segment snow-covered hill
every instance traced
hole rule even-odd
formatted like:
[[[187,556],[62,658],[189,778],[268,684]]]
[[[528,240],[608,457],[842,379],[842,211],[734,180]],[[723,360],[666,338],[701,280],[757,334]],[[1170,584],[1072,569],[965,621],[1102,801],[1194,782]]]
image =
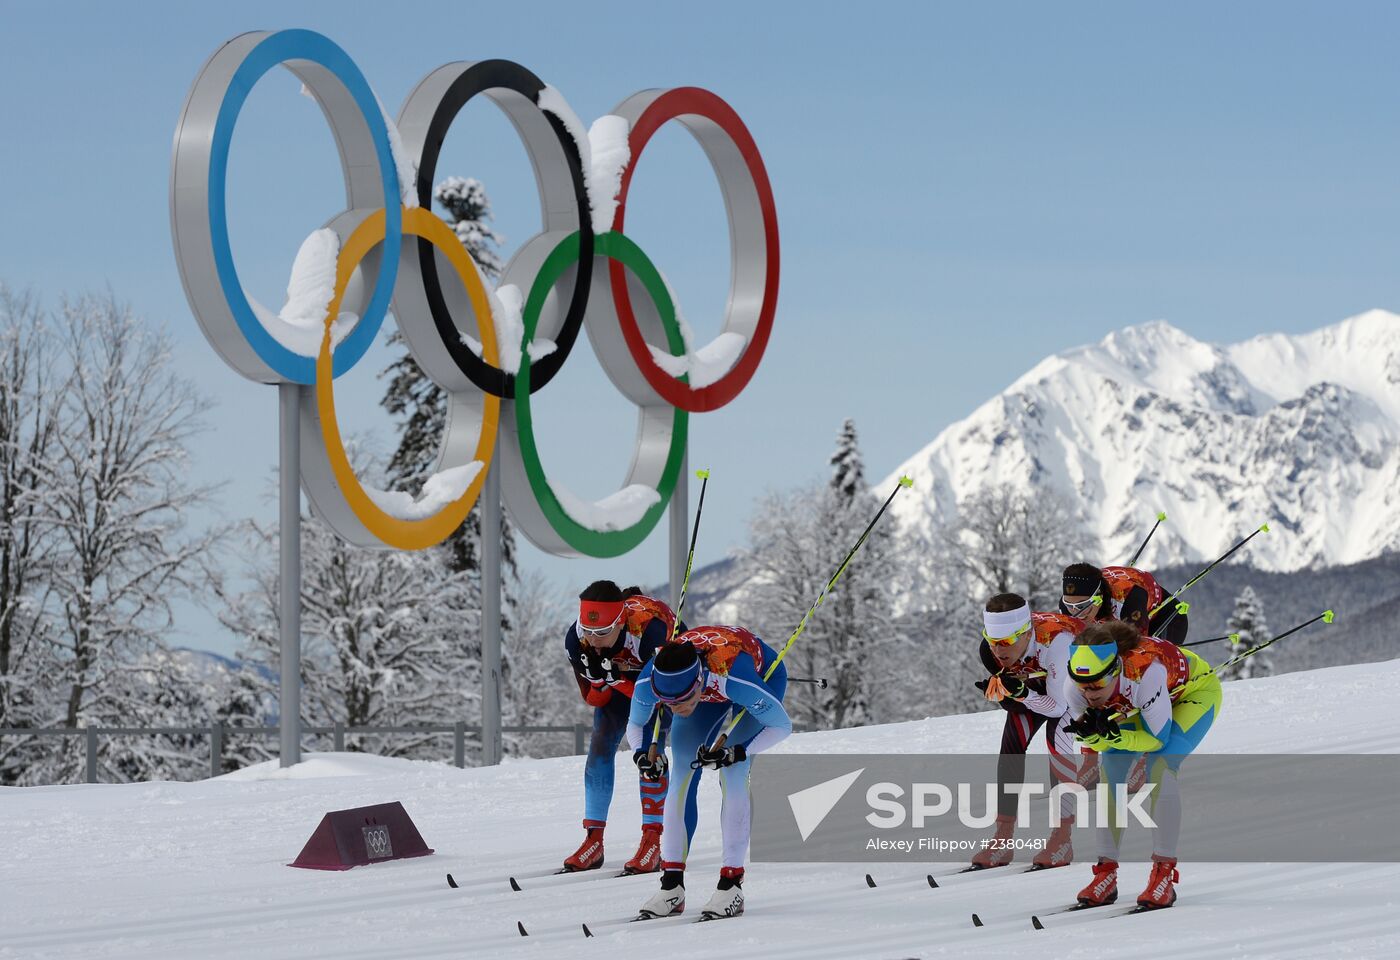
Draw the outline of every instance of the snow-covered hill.
[[[922,496],[901,498],[894,509],[903,520],[923,529],[956,515],[957,503],[997,482],[1057,489],[1084,506],[1103,547],[1103,563],[1120,562],[1131,554],[1158,510],[1170,516],[1143,560],[1150,564],[1212,558],[1264,521],[1274,532],[1251,543],[1248,559],[1259,568],[1282,571],[1363,561],[1400,546],[1400,315],[1373,310],[1304,336],[1267,335],[1227,347],[1199,341],[1166,323],[1156,322],[1115,332],[1099,343],[1049,357],[898,467],[892,477],[908,472]]]
[[[188,958],[384,960],[388,958],[697,958],[746,956],[798,960],[964,956],[1100,957],[1108,953],[1197,957],[1394,957],[1400,950],[1400,864],[1183,864],[1179,904],[1169,911],[1101,923],[1090,914],[1034,932],[1026,916],[1066,903],[1087,878],[1085,865],[1030,875],[1010,873],[928,889],[921,864],[753,865],[746,883],[750,911],[742,919],[702,925],[601,923],[632,914],[656,878],[547,878],[511,892],[507,875],[551,868],[580,840],[581,758],[515,762],[493,769],[458,770],[443,765],[338,754],[316,756],[287,775],[266,766],[206,782],[0,789],[5,856],[0,857],[0,958]],[[1374,694],[1400,683],[1400,660],[1227,684],[1223,714],[1204,744],[1210,752],[1394,752],[1400,749],[1400,717]],[[437,855],[330,874],[286,868],[324,811],[401,798]],[[1002,721],[1000,711],[885,726],[798,735],[780,748],[792,752],[975,752],[995,749]],[[702,823],[689,874],[693,890],[705,891],[717,874],[719,791],[710,777],[702,789]],[[630,854],[637,836],[634,774],[621,762],[608,849],[610,864]],[[1146,868],[1125,868],[1124,884],[1134,888]],[[596,938],[582,939],[580,922],[596,923]],[[451,891],[442,878],[450,870],[463,885]],[[868,868],[881,880],[872,891],[862,878]],[[515,922],[523,921],[533,936],[520,938]],[[987,926],[969,923],[975,910]]]

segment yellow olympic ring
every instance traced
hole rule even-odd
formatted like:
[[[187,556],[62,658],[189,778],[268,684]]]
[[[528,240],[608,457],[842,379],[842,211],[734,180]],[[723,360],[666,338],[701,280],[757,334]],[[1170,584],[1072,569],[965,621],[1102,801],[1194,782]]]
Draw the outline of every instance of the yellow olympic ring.
[[[336,420],[333,386],[332,318],[340,315],[340,305],[351,277],[363,258],[386,238],[386,212],[382,208],[366,218],[349,236],[338,257],[335,293],[329,305],[315,373],[316,406],[330,466],[345,501],[364,526],[382,542],[398,549],[419,550],[441,542],[460,526],[479,497],[494,450],[500,415],[500,398],[485,394],[481,426],[474,459],[483,465],[464,493],[432,516],[409,521],[384,512],[365,491],[349,462]],[[444,222],[425,208],[402,208],[403,233],[424,238],[440,251],[455,269],[469,295],[486,363],[499,367],[498,348],[487,291],[476,266],[455,233]]]

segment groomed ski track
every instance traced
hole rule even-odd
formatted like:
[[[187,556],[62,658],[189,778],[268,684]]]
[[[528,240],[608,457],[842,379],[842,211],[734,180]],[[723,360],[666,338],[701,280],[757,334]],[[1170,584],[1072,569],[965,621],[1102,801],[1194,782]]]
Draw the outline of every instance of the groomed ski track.
[[[656,880],[612,877],[638,840],[635,776],[622,755],[607,845],[608,867],[589,878],[522,878],[555,866],[581,839],[581,758],[509,762],[498,769],[457,770],[449,766],[344,754],[318,754],[287,777],[270,765],[206,782],[0,789],[0,958],[336,958],[342,960],[412,957],[687,958],[750,956],[771,960],[985,956],[1094,957],[1117,954],[1205,957],[1390,957],[1400,953],[1400,864],[1183,864],[1178,906],[1151,914],[1111,916],[1095,911],[1056,915],[1088,877],[1087,865],[1024,875],[1015,867],[929,887],[923,875],[954,870],[954,864],[752,865],[746,885],[749,913],[731,922],[626,924]],[[1400,752],[1400,718],[1386,693],[1400,687],[1400,660],[1227,684],[1224,710],[1202,749],[1213,753]],[[324,811],[401,799],[436,855],[332,873],[287,868]],[[988,752],[998,743],[1002,714],[991,713],[796,736],[779,749],[794,752]],[[701,797],[703,823],[687,877],[693,913],[712,891],[717,871],[719,788],[707,782]],[[1145,881],[1147,866],[1131,863],[1119,875],[1125,907]],[[1030,915],[1040,914],[1046,929],[1033,930]],[[507,882],[521,875],[521,893]]]

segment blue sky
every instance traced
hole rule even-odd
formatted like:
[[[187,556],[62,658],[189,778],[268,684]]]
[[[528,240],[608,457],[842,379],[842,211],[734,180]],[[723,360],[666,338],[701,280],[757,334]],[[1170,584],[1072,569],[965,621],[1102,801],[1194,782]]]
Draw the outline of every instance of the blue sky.
[[[878,478],[1043,357],[1127,325],[1162,318],[1199,337],[1223,341],[1316,328],[1371,307],[1400,308],[1400,230],[1397,9],[1386,4],[888,4],[421,3],[47,4],[0,2],[0,280],[46,295],[110,288],[176,336],[180,367],[219,403],[196,450],[195,480],[226,482],[218,497],[221,517],[274,516],[266,495],[276,452],[276,391],[240,379],[205,344],[184,300],[170,247],[167,192],[171,135],[185,94],[202,63],[223,40],[246,30],[301,26],[325,32],[351,54],[392,113],[423,74],[452,59],[515,58],[560,89],[587,122],[639,88],[697,84],[717,92],[740,112],[760,146],[777,195],[784,261],[778,319],[765,361],[747,391],[726,409],[692,419],[692,464],[714,470],[698,561],[715,560],[742,543],[756,494],[820,477],[842,418],[855,417],[870,473]],[[325,125],[292,76],[268,75],[249,98],[234,138],[229,193],[234,251],[248,289],[278,305],[299,241],[344,207],[338,166]],[[688,318],[706,339],[718,331],[729,262],[719,193],[697,147],[679,130],[665,130],[648,148],[634,182],[627,227],[676,287]],[[581,342],[563,373],[535,402],[546,466],[592,498],[615,490],[630,455],[634,419]],[[537,230],[536,195],[522,152],[502,116],[474,103],[451,133],[439,170],[484,180],[510,251]],[[526,546],[523,560],[567,588],[603,575],[652,583],[664,579],[665,525],[631,556],[614,562],[551,559]],[[391,446],[393,424],[376,408],[387,351],[374,351],[337,385],[343,421]],[[231,650],[207,617],[182,609],[179,642]]]

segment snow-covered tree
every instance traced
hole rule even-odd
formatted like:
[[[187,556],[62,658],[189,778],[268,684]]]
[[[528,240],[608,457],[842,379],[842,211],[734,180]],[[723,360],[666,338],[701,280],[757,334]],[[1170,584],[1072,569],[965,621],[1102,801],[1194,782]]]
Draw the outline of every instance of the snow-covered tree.
[[[52,360],[53,345],[41,309],[32,297],[16,295],[0,284],[0,727],[31,725],[37,710],[33,680],[40,662],[35,651],[42,651],[45,620],[39,615],[43,605],[44,580],[51,544],[39,519],[41,488],[40,472],[57,428],[57,407]],[[0,772],[5,764],[4,746],[0,746]]]
[[[435,188],[434,197],[447,213],[444,218],[453,228],[459,239],[489,279],[497,280],[505,267],[498,252],[506,239],[492,225],[493,215],[489,198],[483,184],[474,178],[450,176],[441,181]]]
[[[447,724],[462,720],[475,721],[480,712],[479,600],[466,573],[452,570],[444,547],[412,552],[361,549],[345,542],[313,516],[302,516],[302,723],[309,726]],[[232,687],[239,702],[223,705],[228,721],[239,725],[276,700],[280,663],[279,577],[276,528],[249,521],[242,529],[246,561],[241,580],[226,576],[217,584],[221,622],[244,641],[239,656],[249,667]],[[429,758],[451,756],[445,735],[356,736],[347,741],[347,749]],[[361,476],[374,469],[363,456],[352,455]]]
[[[129,717],[132,697],[121,682],[131,660],[159,646],[172,623],[171,601],[202,584],[203,561],[213,542],[213,534],[189,535],[185,513],[208,496],[208,489],[190,486],[188,442],[200,428],[207,401],[171,369],[171,343],[167,335],[150,331],[129,309],[110,298],[83,297],[63,304],[59,334],[70,375],[62,387],[58,429],[42,471],[42,520],[55,531],[55,556],[47,579],[63,630],[53,640],[68,692],[59,720],[72,727],[82,719],[124,720]]]
[[[592,708],[583,704],[563,650],[563,635],[574,611],[557,590],[552,589],[538,574],[531,573],[521,578],[514,621],[504,638],[505,656],[511,666],[510,675],[503,678],[503,715],[507,726],[548,726],[590,722]],[[506,749],[509,754],[535,756],[556,756],[571,753],[574,741],[566,734],[506,734]]]
[[[840,499],[849,504],[862,494],[868,492],[864,471],[863,459],[860,453],[854,419],[846,418],[838,435],[837,447],[828,461],[833,469],[830,481],[830,487]]]
[[[1246,585],[1236,598],[1233,612],[1227,623],[1227,629],[1232,636],[1237,634],[1238,640],[1226,640],[1227,657],[1234,656],[1268,640],[1270,635],[1260,600],[1251,586]],[[1254,654],[1221,672],[1222,679],[1245,679],[1270,675],[1274,672],[1271,656],[1272,647]]]
[[[942,534],[938,563],[959,572],[964,585],[980,602],[997,593],[1013,592],[1025,596],[1035,609],[1052,609],[1059,595],[1060,578],[1064,565],[1092,554],[1093,546],[1082,518],[1067,500],[1050,490],[1022,491],[1006,484],[975,494],[960,505],[956,522]]]
[[[394,489],[417,490],[434,469],[446,420],[446,393],[428,378],[406,350],[380,374],[389,381],[381,406],[401,420],[400,441],[387,466],[388,480]],[[492,216],[489,199],[480,181],[450,176],[435,187],[435,197],[445,211],[445,218],[489,282],[498,281],[503,266],[498,249],[505,239],[491,226]],[[453,568],[479,577],[480,512],[475,507],[463,525],[448,540]],[[503,564],[507,574],[513,575],[516,568],[514,533],[507,516],[503,520]],[[402,336],[396,331],[389,337],[389,343],[402,346]],[[508,622],[512,603],[503,603],[503,615]]]
[[[790,675],[828,678],[828,688],[792,683],[785,701],[795,720],[804,728],[843,727],[879,720],[886,701],[875,699],[882,659],[892,659],[902,639],[896,615],[901,573],[896,554],[893,517],[885,517],[839,580],[786,659]],[[770,494],[761,501],[751,521],[752,548],[743,560],[752,584],[749,615],[758,632],[776,648],[785,642],[880,505],[865,483],[853,423],[845,421],[832,462],[834,470],[831,482],[785,494]]]
[[[164,644],[176,599],[193,596],[206,577],[205,558],[218,532],[191,533],[186,515],[209,491],[189,484],[188,442],[200,428],[205,402],[171,367],[170,340],[109,296],[66,300],[54,318],[10,298],[5,312],[21,318],[21,336],[6,336],[10,372],[22,371],[24,351],[31,349],[29,370],[14,377],[23,418],[0,414],[8,439],[1,482],[20,494],[7,502],[1,580],[9,598],[19,595],[18,616],[11,609],[6,695],[9,722],[48,726],[140,726],[201,723],[207,718],[196,682],[169,661]],[[156,745],[109,737],[100,742],[99,764],[104,780],[183,775],[208,744],[189,737]],[[52,739],[23,741],[0,756],[0,775],[18,784],[76,780],[82,773],[82,743]],[[21,574],[34,586],[21,590]]]

